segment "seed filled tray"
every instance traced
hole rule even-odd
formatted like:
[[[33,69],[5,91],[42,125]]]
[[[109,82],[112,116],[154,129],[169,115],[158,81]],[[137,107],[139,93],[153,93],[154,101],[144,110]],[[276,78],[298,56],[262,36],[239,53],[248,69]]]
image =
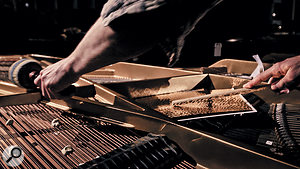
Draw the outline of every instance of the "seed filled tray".
[[[152,108],[157,111],[171,118],[178,118],[179,121],[189,120],[194,119],[201,118],[213,115],[217,116],[218,115],[225,115],[237,112],[255,112],[252,106],[245,100],[243,96],[239,95],[225,96],[216,97],[204,99],[195,100],[175,105],[172,104],[172,101],[179,99],[183,99],[187,97],[196,96],[201,96],[207,94],[200,91],[188,91],[186,92],[178,92],[167,94],[160,95],[156,96],[152,96],[141,98],[136,99],[137,102]],[[215,90],[211,91],[214,92]]]
[[[196,98],[199,96],[204,96],[210,94],[223,93],[232,90],[231,88],[240,88],[246,81],[243,79],[224,76],[203,74],[205,75],[194,75],[165,78],[144,81],[128,82],[113,84],[105,84],[105,86],[128,97],[141,106],[152,109],[168,117],[179,121],[183,121],[211,117],[250,113],[255,113],[256,111],[254,107],[240,94],[227,95],[223,95],[201,99],[192,99],[188,101],[177,104],[174,104],[174,101],[182,100],[192,98]]]

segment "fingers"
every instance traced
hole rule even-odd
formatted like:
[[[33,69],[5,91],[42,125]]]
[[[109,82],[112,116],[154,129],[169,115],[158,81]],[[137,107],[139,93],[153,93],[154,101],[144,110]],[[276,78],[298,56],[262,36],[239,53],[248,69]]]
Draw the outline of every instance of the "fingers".
[[[38,77],[34,79],[34,83],[39,89],[41,85],[41,76],[39,75],[40,76],[36,76]]]
[[[34,81],[34,84],[41,90],[41,94],[47,99],[49,100],[51,99],[55,99],[62,98],[59,95],[58,93],[57,95],[53,87],[52,88],[49,82],[49,79],[47,79],[49,75],[49,71],[46,70],[48,69],[44,69],[44,71],[43,69]]]
[[[260,83],[269,79],[268,83],[271,84],[271,89],[277,92],[284,93],[288,93],[299,85],[300,81],[298,80],[300,79],[299,74],[300,74],[299,69],[295,69],[292,64],[286,65],[287,61],[279,63],[278,63],[274,65],[266,71],[262,73],[252,80],[244,85],[243,87],[247,88],[251,88]]]
[[[277,79],[280,78],[285,75],[287,70],[286,70],[284,62],[280,62],[282,63],[277,63],[275,64],[264,72],[263,72],[257,76],[252,80],[244,85],[243,87],[247,88],[251,88],[260,83],[269,79],[269,82],[274,81],[277,77]]]
[[[268,84],[271,84],[271,89],[280,93],[280,94],[284,94],[283,93],[287,94],[291,91],[284,85],[279,84],[282,83],[282,79],[276,78],[271,77],[268,82]]]
[[[264,72],[263,72],[257,76],[252,80],[244,85],[242,86],[245,88],[251,88],[258,84],[260,84],[262,82],[267,80],[272,77],[273,73],[272,75],[272,71],[271,68],[269,69]]]
[[[39,76],[34,80],[34,83],[40,88],[41,92],[42,95],[47,99],[60,99],[64,97],[58,92],[60,92],[72,84],[72,83],[77,81],[79,77],[75,74],[72,74],[72,71],[70,71],[65,67],[68,67],[66,63],[62,60],[58,62],[47,67],[41,71],[40,72]]]
[[[299,78],[296,73],[292,70],[289,70],[287,73],[282,79],[278,80],[278,82],[274,83],[271,85],[271,89],[274,90],[280,91],[280,93],[289,93],[289,91],[295,89],[299,84]]]

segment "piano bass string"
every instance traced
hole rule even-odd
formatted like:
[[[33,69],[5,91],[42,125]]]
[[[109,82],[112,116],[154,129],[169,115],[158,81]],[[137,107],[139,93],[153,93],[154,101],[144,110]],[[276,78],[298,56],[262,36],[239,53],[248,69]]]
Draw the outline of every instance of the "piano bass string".
[[[79,166],[98,158],[123,146],[132,143],[148,134],[148,133],[111,124],[78,117],[75,113],[66,112],[41,103],[36,104],[18,105],[0,107],[0,151],[3,152],[5,148],[11,145],[17,145],[24,151],[24,160],[21,165],[15,168],[76,168]],[[173,168],[195,168],[196,163],[191,164],[188,160],[180,159],[183,160],[172,163]],[[8,166],[1,159],[0,167],[7,168]],[[168,156],[163,157],[168,159]],[[167,159],[162,160],[166,161]]]

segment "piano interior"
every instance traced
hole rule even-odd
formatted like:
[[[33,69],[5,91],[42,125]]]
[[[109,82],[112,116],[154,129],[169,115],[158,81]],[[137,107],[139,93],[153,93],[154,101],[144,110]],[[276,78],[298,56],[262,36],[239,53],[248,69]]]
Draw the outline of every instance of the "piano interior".
[[[204,69],[169,68],[122,62],[114,64],[84,75],[76,82],[76,86],[92,86],[96,92],[95,96],[85,98],[74,96],[60,100],[44,100],[38,91],[24,89],[6,81],[0,81],[0,151],[5,152],[7,147],[12,146],[20,147],[24,156],[21,164],[15,168],[187,168],[300,168],[300,129],[300,90],[293,90],[289,95],[279,95],[273,92],[267,87],[254,91],[236,94],[221,94],[241,88],[248,80],[250,70],[255,68],[255,64],[237,60],[224,60]],[[27,55],[1,56],[0,60],[4,62],[27,58],[34,59],[46,66],[60,59],[59,58],[31,54]],[[3,156],[0,164],[1,168],[10,168],[6,163],[7,157]],[[240,69],[241,64],[248,65],[249,70]],[[217,93],[221,95],[201,98],[203,96]],[[1,71],[7,71],[7,67],[2,66]],[[217,67],[222,67],[222,71],[216,71]],[[189,100],[180,102],[183,98]],[[181,104],[174,104],[177,100]]]

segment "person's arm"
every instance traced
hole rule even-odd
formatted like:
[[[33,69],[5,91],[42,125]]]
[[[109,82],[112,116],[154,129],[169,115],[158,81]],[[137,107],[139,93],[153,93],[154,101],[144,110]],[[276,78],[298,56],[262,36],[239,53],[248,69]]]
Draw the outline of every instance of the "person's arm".
[[[284,61],[276,63],[271,67],[265,71],[260,74],[252,80],[244,85],[243,87],[247,88],[251,88],[256,85],[260,83],[269,79],[269,83],[271,83],[271,89],[277,91],[281,93],[287,93],[291,90],[298,86],[300,83],[300,55],[289,58],[284,60]]]
[[[81,75],[99,68],[119,61],[123,61],[132,57],[134,57],[144,52],[152,47],[155,42],[155,40],[148,37],[144,36],[133,31],[123,32],[116,32],[109,26],[104,27],[100,17],[87,33],[72,53],[66,58],[54,64],[47,67],[41,71],[39,76],[35,79],[34,83],[40,87],[43,96],[47,98],[56,98],[59,96],[57,93],[78,80]]]

